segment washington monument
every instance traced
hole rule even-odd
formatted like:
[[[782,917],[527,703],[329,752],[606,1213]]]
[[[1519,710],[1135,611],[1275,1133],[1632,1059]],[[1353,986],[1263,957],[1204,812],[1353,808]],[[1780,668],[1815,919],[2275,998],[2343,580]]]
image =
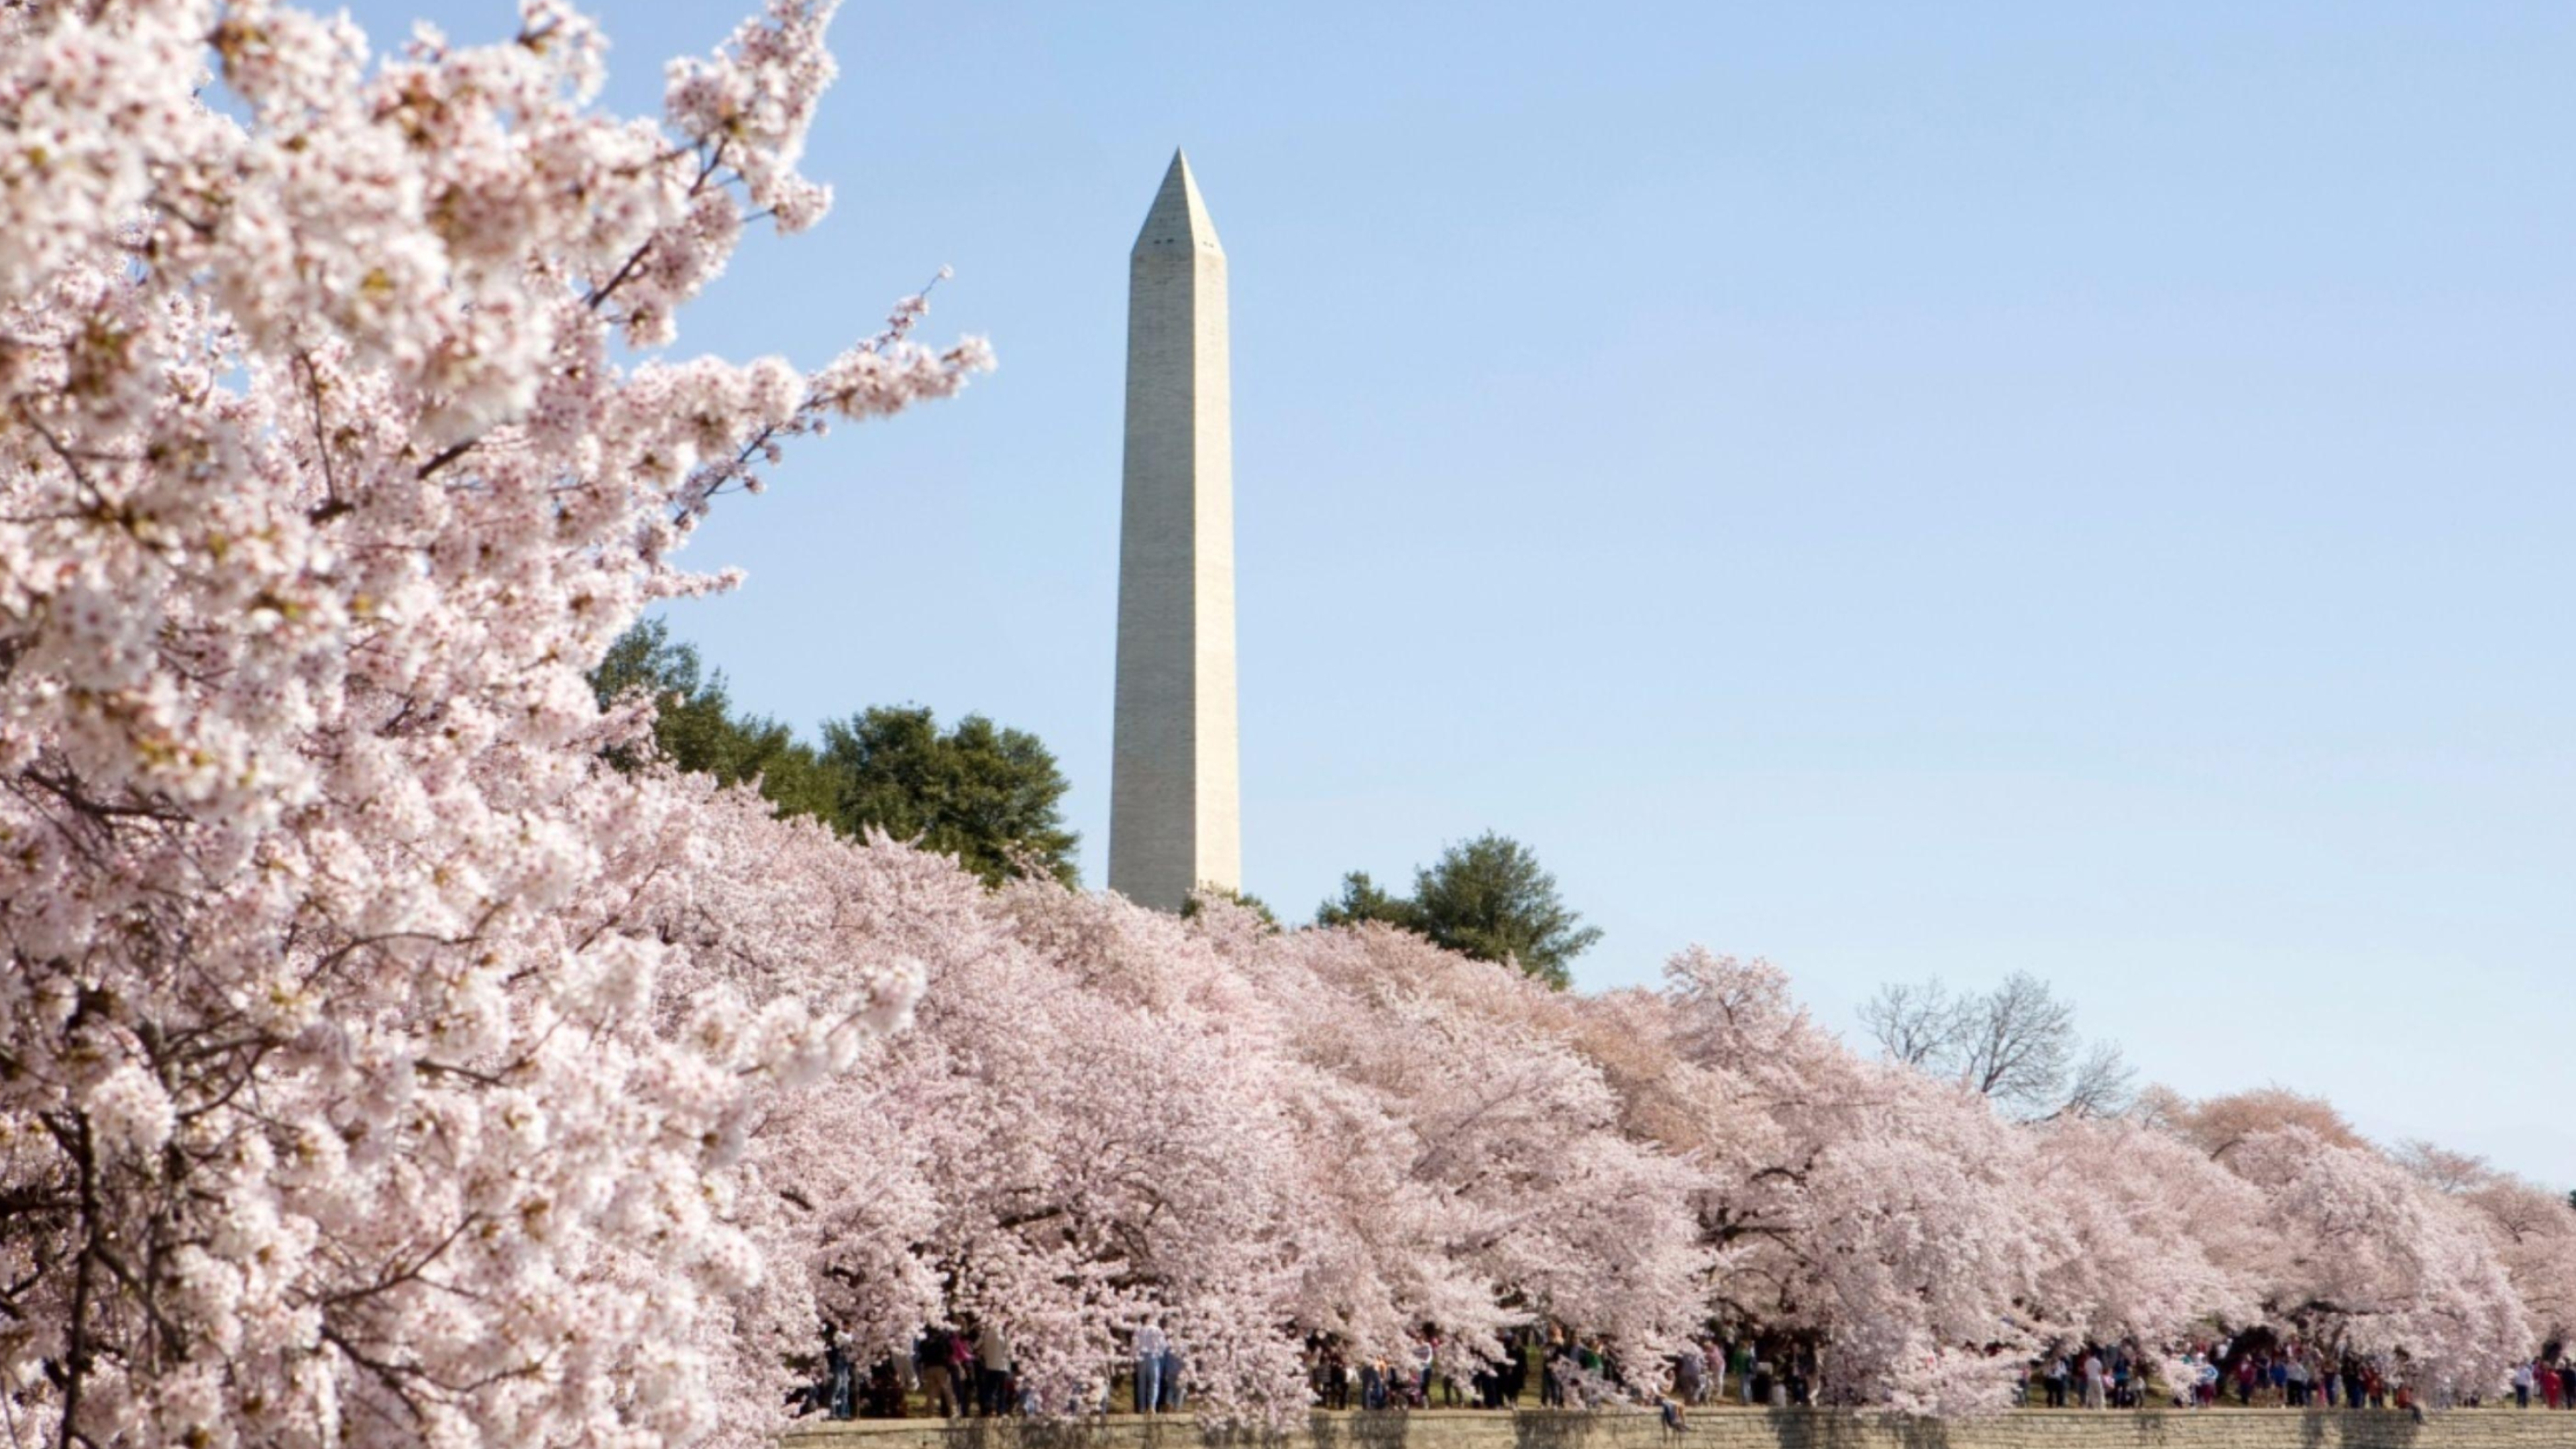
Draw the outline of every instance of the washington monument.
[[[1109,886],[1141,905],[1179,911],[1198,886],[1240,889],[1240,848],[1226,259],[1184,156],[1176,152],[1131,253]]]

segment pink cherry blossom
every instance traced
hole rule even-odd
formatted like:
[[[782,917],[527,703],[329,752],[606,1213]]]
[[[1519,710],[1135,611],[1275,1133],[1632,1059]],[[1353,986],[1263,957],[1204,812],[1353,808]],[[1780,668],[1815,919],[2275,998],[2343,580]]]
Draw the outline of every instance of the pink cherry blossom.
[[[912,340],[920,304],[810,378],[776,361],[611,360],[617,343],[660,347],[755,214],[801,227],[823,204],[794,163],[831,64],[820,43],[829,5],[780,2],[711,56],[674,68],[667,124],[599,112],[603,40],[580,15],[533,0],[511,40],[463,47],[427,31],[379,62],[354,27],[263,0],[140,0],[108,7],[11,7],[0,28],[0,474],[0,1132],[0,1422],[13,1442],[688,1442],[769,1414],[782,1367],[744,1331],[781,1259],[757,1151],[768,1104],[847,1067],[911,1006],[923,967],[865,912],[885,863],[700,780],[606,770],[600,752],[640,728],[635,710],[599,711],[582,673],[648,600],[704,588],[673,557],[712,498],[755,481],[788,438],[951,393],[988,361],[980,342],[934,351]]]

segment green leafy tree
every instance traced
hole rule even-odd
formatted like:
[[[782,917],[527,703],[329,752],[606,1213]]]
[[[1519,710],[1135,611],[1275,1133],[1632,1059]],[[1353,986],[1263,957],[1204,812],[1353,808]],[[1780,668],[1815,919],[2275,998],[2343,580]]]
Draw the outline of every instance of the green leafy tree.
[[[1433,941],[1477,959],[1513,962],[1529,974],[1561,990],[1570,984],[1570,963],[1602,935],[1561,902],[1553,875],[1543,869],[1532,851],[1512,839],[1490,832],[1462,845],[1451,846],[1433,866],[1417,871],[1412,907]]]
[[[1411,898],[1395,897],[1376,885],[1364,871],[1346,875],[1341,894],[1318,908],[1317,923],[1328,926],[1380,920],[1421,934],[1441,946],[1478,959],[1509,963],[1560,990],[1570,985],[1570,962],[1598,941],[1601,933],[1561,902],[1555,880],[1525,845],[1490,831],[1466,843],[1449,847],[1435,864],[1417,870]]]
[[[590,679],[603,706],[639,689],[657,698],[654,746],[681,770],[713,775],[728,785],[752,780],[783,813],[816,817],[851,837],[870,827],[955,857],[991,885],[1025,867],[1074,885],[1076,834],[1064,828],[1057,804],[1068,787],[1052,756],[1035,736],[971,715],[943,734],[927,708],[878,708],[826,726],[821,750],[796,739],[791,728],[769,717],[736,715],[721,672],[709,672],[694,645],[671,639],[665,621],[648,618],[619,638]],[[639,761],[611,754],[619,768],[633,768]]]
[[[659,707],[653,733],[656,746],[681,770],[711,774],[726,785],[758,780],[763,794],[785,813],[831,820],[838,793],[812,748],[796,740],[789,726],[764,716],[734,716],[722,672],[707,672],[694,645],[670,639],[666,622],[648,618],[621,636],[589,678],[604,707],[637,688],[653,693]],[[635,760],[618,757],[620,768],[632,768]]]
[[[929,709],[880,707],[826,726],[820,758],[838,793],[830,819],[847,834],[872,827],[956,858],[991,885],[1024,871],[1047,875],[1070,886],[1078,881],[1073,855],[1079,836],[1063,825],[1058,803],[1068,787],[1052,755],[1035,736],[971,714],[943,734]]]
[[[1424,931],[1409,900],[1392,894],[1377,886],[1366,872],[1353,871],[1344,876],[1340,895],[1321,904],[1316,913],[1317,924],[1329,927],[1376,921],[1419,932]]]

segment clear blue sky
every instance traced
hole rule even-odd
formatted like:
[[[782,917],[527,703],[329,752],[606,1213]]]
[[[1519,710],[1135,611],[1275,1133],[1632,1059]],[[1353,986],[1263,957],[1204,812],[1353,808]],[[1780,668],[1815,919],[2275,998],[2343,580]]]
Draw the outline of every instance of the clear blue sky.
[[[944,262],[931,331],[989,333],[1003,369],[954,404],[799,450],[774,493],[727,509],[692,560],[750,569],[742,593],[672,612],[750,706],[797,723],[903,700],[1034,729],[1059,753],[1093,885],[1105,861],[1126,252],[1174,145],[1186,145],[1232,262],[1246,886],[1299,917],[1355,866],[1397,883],[1444,844],[1493,827],[1531,843],[1606,937],[1576,972],[1585,987],[1648,981],[1687,942],[1780,961],[1831,1026],[1883,979],[2047,977],[2152,1077],[2197,1095],[2273,1081],[2330,1096],[2378,1137],[2433,1136],[2576,1187],[2576,185],[2576,9],[2563,5],[1481,6],[851,4],[835,28],[844,73],[810,149],[839,206],[816,233],[754,244],[684,325],[683,348],[821,363]],[[652,106],[662,57],[719,39],[730,6],[607,4],[618,105]],[[505,30],[504,4],[435,3],[459,39]],[[423,0],[360,7],[381,40]]]

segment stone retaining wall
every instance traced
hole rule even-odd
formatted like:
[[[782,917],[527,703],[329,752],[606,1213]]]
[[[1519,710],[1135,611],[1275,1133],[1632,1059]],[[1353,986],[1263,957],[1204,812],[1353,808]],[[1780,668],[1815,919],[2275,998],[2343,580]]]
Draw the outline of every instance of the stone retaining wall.
[[[1187,1417],[1146,1418],[1123,1415],[1075,1421],[917,1419],[802,1423],[783,1437],[783,1449],[1714,1449],[2576,1449],[2576,1413],[2490,1408],[2415,1416],[2397,1411],[2242,1410],[2105,1412],[2025,1411],[1985,1420],[1948,1422],[1839,1411],[1702,1410],[1681,1435],[1668,1434],[1654,1414],[1442,1411],[1364,1414],[1314,1413],[1303,1433],[1267,1436],[1205,1430]]]

